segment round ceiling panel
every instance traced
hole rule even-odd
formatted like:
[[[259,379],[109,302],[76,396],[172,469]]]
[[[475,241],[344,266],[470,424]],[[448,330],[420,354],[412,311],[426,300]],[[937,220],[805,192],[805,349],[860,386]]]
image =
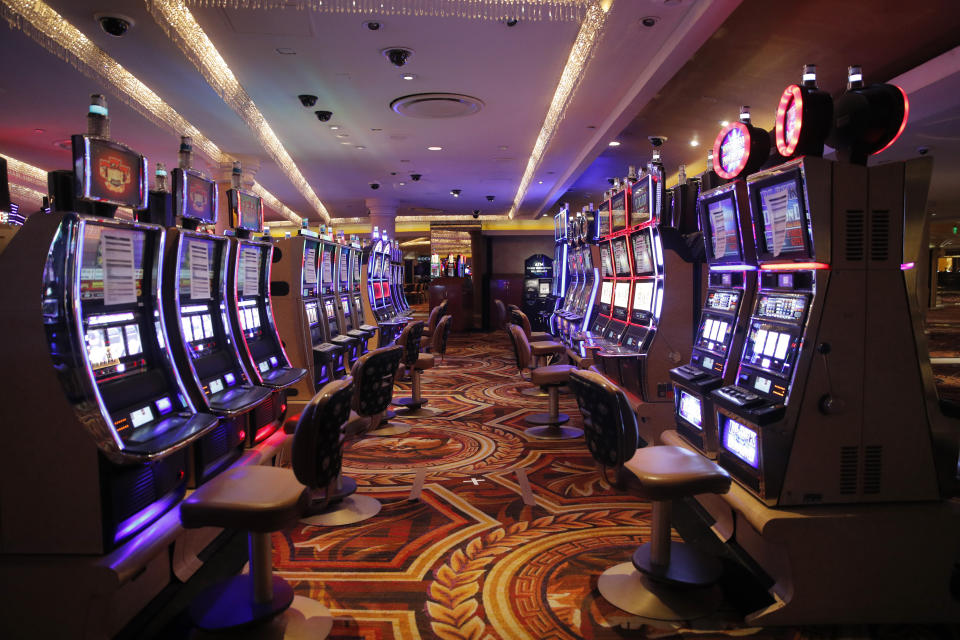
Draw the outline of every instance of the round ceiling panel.
[[[391,109],[397,113],[408,117],[434,119],[462,117],[474,114],[480,111],[485,104],[477,98],[460,94],[448,93],[422,93],[404,96],[396,99],[390,103]]]

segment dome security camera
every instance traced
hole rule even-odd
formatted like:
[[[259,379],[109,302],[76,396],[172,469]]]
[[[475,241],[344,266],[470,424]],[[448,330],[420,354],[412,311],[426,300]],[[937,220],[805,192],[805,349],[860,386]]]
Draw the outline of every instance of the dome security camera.
[[[369,31],[377,31],[381,29],[382,25],[379,21],[368,21],[363,23]]]
[[[665,136],[648,136],[648,139],[654,147],[660,147],[669,139]]]
[[[383,51],[383,53],[395,67],[403,67],[413,54],[413,51],[402,47],[392,47]]]
[[[309,94],[301,94],[297,96],[299,100],[304,107],[311,107],[315,105],[318,99],[317,96]]]
[[[643,26],[647,28],[651,28],[655,26],[659,21],[659,17],[655,16],[647,16],[643,18],[640,21]]]
[[[494,201],[495,197],[494,195],[487,195],[486,198],[487,201],[492,202]]]
[[[376,190],[380,188],[380,184],[377,182],[371,182],[369,185],[372,190]]]
[[[319,121],[323,122],[327,122],[331,119],[333,115],[331,111],[323,110],[316,110],[315,114]]]
[[[421,180],[422,174],[416,173],[410,174],[411,181],[417,182]]]
[[[94,16],[102,30],[109,35],[116,37],[122,37],[135,23],[133,19],[121,14],[112,14],[98,13]]]
[[[505,25],[509,27],[513,27],[517,25],[519,21],[517,18],[509,18],[504,21]]]
[[[480,210],[478,209],[474,209],[473,212],[472,217],[475,219],[479,218],[480,212]]]

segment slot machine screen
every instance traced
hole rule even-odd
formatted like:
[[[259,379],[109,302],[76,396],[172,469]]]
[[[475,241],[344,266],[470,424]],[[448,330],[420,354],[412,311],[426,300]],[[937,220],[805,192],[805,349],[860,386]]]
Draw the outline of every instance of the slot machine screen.
[[[651,220],[651,210],[649,192],[649,178],[646,177],[632,185],[630,216],[630,226],[646,223]]]
[[[322,285],[325,291],[331,291],[333,286],[332,277],[332,253],[329,247],[323,246],[323,255],[321,265],[321,277]]]
[[[237,269],[237,294],[241,298],[259,297],[262,293],[260,285],[262,264],[260,247],[241,244]]]
[[[583,257],[583,268],[586,273],[592,274],[593,270],[592,255],[591,251],[589,247],[584,249],[582,253]]]
[[[732,191],[728,191],[719,196],[706,199],[701,202],[702,228],[705,234],[705,243],[708,261],[712,263],[741,262],[742,258],[735,199]]]
[[[639,280],[635,282],[632,308],[636,316],[636,312],[643,312],[647,314],[651,314],[653,304],[655,281],[648,281]]]
[[[329,299],[325,299],[324,304],[325,312],[329,323],[332,324],[336,321],[336,315],[334,306],[333,301]]]
[[[631,240],[634,262],[634,275],[641,276],[647,276],[654,275],[655,270],[654,263],[651,240],[649,233],[644,230],[631,236]]]
[[[611,244],[615,272],[618,277],[630,276],[630,268],[629,259],[627,251],[627,240],[625,236],[612,239]]]
[[[758,243],[758,257],[769,260],[782,259],[811,258],[808,224],[805,208],[804,194],[799,169],[788,173],[761,180],[749,185],[754,211],[760,211],[759,219],[754,215],[754,224],[760,227],[756,235]]]
[[[184,217],[199,221],[205,224],[215,224],[217,220],[218,197],[216,183],[204,177],[200,172],[193,170],[183,170],[178,168],[173,170],[172,182],[174,197],[175,214]]]
[[[614,289],[614,307],[617,309],[622,311],[622,319],[626,319],[626,312],[629,305],[630,282],[616,282]]]
[[[605,244],[600,248],[602,271],[602,277],[614,277],[613,265],[611,257],[609,245]]]
[[[361,256],[358,251],[354,251],[353,267],[354,271],[354,278],[353,283],[355,287],[359,287],[361,278],[361,272],[360,268]]]
[[[759,468],[759,435],[757,431],[721,413],[722,444],[725,449],[751,467]]]
[[[234,226],[240,229],[258,233],[263,231],[263,211],[261,199],[255,195],[241,190],[232,189],[228,192],[228,200],[231,217],[234,221]]]
[[[801,342],[799,336],[779,325],[754,320],[751,324],[749,333],[745,342],[744,349],[741,362],[769,372],[780,377],[789,378]]]
[[[339,266],[338,270],[341,287],[346,287],[349,279],[349,253],[346,249],[341,249],[340,252]]]
[[[680,388],[679,392],[678,413],[683,419],[698,429],[702,430],[702,403],[700,398]]]
[[[319,314],[316,302],[314,300],[309,302],[305,303],[305,309],[308,325],[313,326],[319,322]]]
[[[697,347],[725,356],[729,345],[729,339],[733,332],[734,327],[730,318],[708,314],[703,314],[696,344]]]
[[[626,191],[622,191],[612,197],[610,202],[611,204],[612,231],[616,231],[625,229],[627,225],[626,216]]]
[[[601,285],[600,303],[610,305],[611,303],[613,291],[613,282],[609,281],[604,281]]]
[[[146,208],[148,187],[146,158],[118,142],[82,135],[75,135],[71,137],[74,166],[75,186],[75,194],[78,198],[137,209]]]
[[[374,291],[374,295],[375,299],[379,300],[382,296],[382,287],[380,282],[373,282]]]
[[[605,201],[596,212],[595,215],[599,218],[598,227],[598,235],[601,237],[609,235],[611,231],[610,222],[610,205],[609,201]]]

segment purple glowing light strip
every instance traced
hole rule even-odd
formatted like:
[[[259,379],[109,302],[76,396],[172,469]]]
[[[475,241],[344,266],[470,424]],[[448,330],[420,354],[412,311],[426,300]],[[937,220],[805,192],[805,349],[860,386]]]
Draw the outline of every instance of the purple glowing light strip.
[[[118,528],[113,540],[114,544],[118,543],[147,524],[151,522],[174,505],[180,499],[180,493],[175,490],[165,497],[153,503],[147,507],[119,524]]]
[[[739,272],[746,271],[753,271],[757,270],[757,266],[745,264],[733,264],[729,265],[710,265],[710,271],[716,271],[731,272],[735,271]]]
[[[908,262],[906,263],[902,263],[900,266],[901,270],[905,271],[911,269],[915,267],[915,263],[913,262]]]

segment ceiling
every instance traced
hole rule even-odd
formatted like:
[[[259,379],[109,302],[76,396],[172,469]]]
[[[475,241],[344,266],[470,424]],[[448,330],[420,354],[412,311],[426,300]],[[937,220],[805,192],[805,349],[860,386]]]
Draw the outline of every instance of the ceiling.
[[[192,12],[334,219],[366,216],[366,197],[395,201],[400,215],[505,213],[509,210],[580,26],[576,22],[522,21],[512,27],[497,21],[431,17],[381,16],[304,11],[195,8]],[[518,211],[520,218],[548,214],[565,200],[576,208],[599,200],[609,177],[625,175],[628,165],[643,165],[650,156],[649,135],[667,135],[664,158],[670,174],[682,162],[699,171],[721,120],[735,118],[740,104],[752,105],[755,124],[771,129],[774,109],[783,87],[798,80],[803,63],[817,62],[822,86],[836,95],[844,89],[846,64],[861,63],[868,81],[889,81],[960,44],[960,2],[931,0],[917,3],[808,0],[790,3],[747,0],[614,0],[595,51],[535,172]],[[47,0],[50,5],[228,153],[258,166],[256,180],[299,214],[317,222],[319,216],[265,150],[249,127],[220,97],[151,16],[141,0]],[[70,154],[55,144],[82,130],[88,94],[105,91],[110,102],[113,136],[155,160],[174,167],[179,133],[156,125],[122,102],[104,83],[87,77],[18,30],[0,28],[0,59],[18,61],[5,66],[0,82],[4,116],[0,124],[0,152],[46,169],[67,168]],[[879,159],[902,159],[925,145],[936,159],[931,205],[939,216],[960,216],[960,182],[948,178],[960,169],[958,66],[947,64],[911,92],[912,117],[903,138]],[[456,92],[482,100],[483,110],[462,118],[420,119],[402,116],[389,109],[394,98],[421,92]],[[123,39],[104,34],[92,15],[104,11],[126,14],[136,23]],[[401,45],[415,52],[403,70],[391,65],[380,51]],[[296,95],[305,93],[319,96],[315,107],[303,108]],[[334,112],[325,124],[313,115],[316,108]],[[372,32],[363,23],[375,19],[382,27]],[[655,16],[653,27],[643,26],[642,17]],[[616,150],[606,145],[614,138],[623,143]],[[401,79],[401,72],[416,74],[414,80]]]

